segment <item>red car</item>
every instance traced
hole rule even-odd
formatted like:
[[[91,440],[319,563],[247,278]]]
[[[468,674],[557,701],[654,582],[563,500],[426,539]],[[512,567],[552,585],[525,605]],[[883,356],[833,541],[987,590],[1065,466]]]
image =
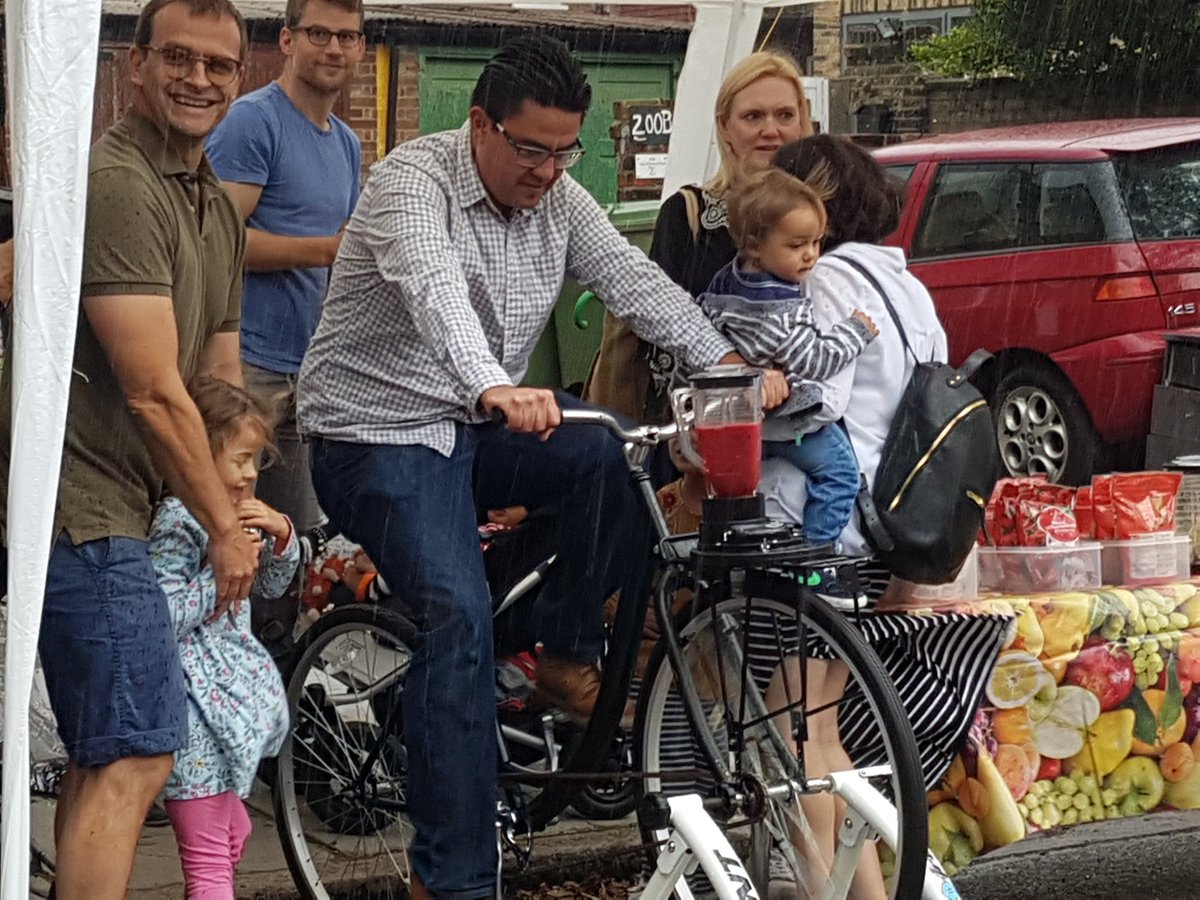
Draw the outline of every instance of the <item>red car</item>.
[[[990,397],[1003,463],[1010,474],[1046,472],[1052,479],[1076,484],[1088,478],[1106,445],[1134,444],[1148,432],[1153,387],[1160,379],[1165,331],[1200,332],[1200,118],[1069,122],[1021,126],[934,137],[876,150],[877,161],[908,185],[900,227],[889,241],[907,250],[913,273],[929,287],[949,337],[951,362],[960,363],[974,348],[988,348],[998,360],[980,383]]]

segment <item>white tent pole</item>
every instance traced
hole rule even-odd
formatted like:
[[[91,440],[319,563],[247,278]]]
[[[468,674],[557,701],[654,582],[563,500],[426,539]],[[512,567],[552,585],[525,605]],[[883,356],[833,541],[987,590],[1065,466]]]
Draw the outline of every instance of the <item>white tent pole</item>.
[[[2,801],[0,843],[0,899],[23,900],[28,897],[30,839],[29,810],[29,704],[53,524],[71,374],[81,268],[87,170],[98,47],[100,0],[8,0],[5,5],[9,109],[15,195],[15,284],[12,367],[12,431],[7,518],[9,615],[6,645]]]

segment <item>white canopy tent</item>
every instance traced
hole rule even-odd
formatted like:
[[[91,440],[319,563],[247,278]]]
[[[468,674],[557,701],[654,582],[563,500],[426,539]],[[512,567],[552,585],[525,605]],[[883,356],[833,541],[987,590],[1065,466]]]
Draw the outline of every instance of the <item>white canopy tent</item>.
[[[16,274],[13,326],[12,378],[13,435],[7,516],[9,613],[4,667],[3,772],[0,847],[0,900],[26,900],[29,889],[29,707],[60,468],[60,454],[50,449],[62,447],[77,317],[88,154],[97,63],[101,0],[6,0],[9,118],[13,164]],[[663,196],[712,172],[717,160],[712,111],[721,79],[732,64],[752,50],[765,7],[807,5],[816,0],[704,0],[694,3],[696,15],[676,93],[674,123]],[[558,0],[521,0],[513,5],[525,9],[563,10]],[[471,6],[460,0],[423,0],[425,4]],[[366,7],[396,4],[395,0],[365,0]],[[686,5],[690,0],[659,0],[664,5]],[[619,6],[638,0],[610,0]]]

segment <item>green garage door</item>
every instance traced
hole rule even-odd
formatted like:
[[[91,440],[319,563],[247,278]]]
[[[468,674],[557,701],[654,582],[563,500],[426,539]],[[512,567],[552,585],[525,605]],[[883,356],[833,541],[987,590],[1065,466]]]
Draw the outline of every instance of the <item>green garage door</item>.
[[[601,204],[616,202],[616,164],[614,143],[610,135],[613,104],[620,100],[673,99],[677,62],[670,56],[594,55],[580,54],[580,58],[593,88],[592,107],[581,132],[581,140],[589,152],[571,173]],[[463,52],[431,50],[422,54],[420,62],[420,131],[426,133],[459,127],[466,119],[472,90],[489,52]]]

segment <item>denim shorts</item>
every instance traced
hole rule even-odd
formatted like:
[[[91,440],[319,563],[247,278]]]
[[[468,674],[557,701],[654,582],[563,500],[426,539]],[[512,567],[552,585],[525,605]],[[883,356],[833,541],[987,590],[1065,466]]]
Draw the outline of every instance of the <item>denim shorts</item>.
[[[111,537],[73,545],[64,532],[57,540],[51,553],[39,643],[39,652],[58,729],[72,763],[81,766],[104,765],[123,758],[169,754],[186,745],[187,713],[184,677],[167,601],[157,581],[146,541],[123,537]]]

